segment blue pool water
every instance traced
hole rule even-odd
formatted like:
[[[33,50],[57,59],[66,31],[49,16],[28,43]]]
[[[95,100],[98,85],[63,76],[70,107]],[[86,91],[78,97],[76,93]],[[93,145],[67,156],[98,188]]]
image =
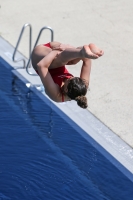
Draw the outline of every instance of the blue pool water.
[[[87,141],[42,100],[11,72],[11,67],[0,57],[0,200],[30,200],[28,199],[37,200],[120,200],[133,200],[133,183],[129,180]]]

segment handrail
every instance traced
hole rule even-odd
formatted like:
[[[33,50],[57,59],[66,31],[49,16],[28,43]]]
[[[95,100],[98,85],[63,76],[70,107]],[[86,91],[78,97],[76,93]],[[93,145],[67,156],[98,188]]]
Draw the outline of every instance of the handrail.
[[[31,51],[32,39],[32,28],[31,24],[27,23],[25,24],[23,25],[25,26],[23,26],[18,39],[15,49],[13,54],[12,59],[14,62],[18,62],[23,61],[23,67],[24,65],[23,69],[24,68],[26,67],[26,63],[25,59],[22,58],[15,60],[16,51],[17,51],[20,41],[22,37],[23,33],[25,29],[25,28],[29,26],[29,31],[30,29],[29,34],[29,57],[31,55]]]
[[[48,26],[44,26],[40,31],[37,38],[35,43],[33,49],[35,48],[39,40],[42,33],[42,31],[47,29],[50,30],[51,34],[51,43],[53,41],[54,37],[54,32],[52,28]],[[28,70],[30,63],[31,59],[31,55],[30,53],[29,59],[27,63],[26,70],[28,74],[34,76],[39,76],[36,74],[34,74]]]

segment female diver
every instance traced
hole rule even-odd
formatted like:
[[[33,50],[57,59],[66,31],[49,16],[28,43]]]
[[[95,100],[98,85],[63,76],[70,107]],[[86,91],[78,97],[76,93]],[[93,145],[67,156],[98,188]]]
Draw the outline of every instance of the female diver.
[[[53,101],[58,102],[62,102],[66,101],[75,100],[79,106],[83,108],[87,108],[87,99],[85,95],[86,95],[89,84],[91,68],[91,59],[96,59],[103,55],[103,51],[93,44],[85,45],[84,46],[75,48],[75,47],[57,42],[52,42],[45,44],[36,46],[32,53],[32,64],[36,72],[37,72],[40,77],[45,89],[46,93]],[[80,77],[75,77],[71,74],[69,72],[66,68],[65,65],[73,65],[79,63],[77,62],[82,61],[82,65],[80,75]]]

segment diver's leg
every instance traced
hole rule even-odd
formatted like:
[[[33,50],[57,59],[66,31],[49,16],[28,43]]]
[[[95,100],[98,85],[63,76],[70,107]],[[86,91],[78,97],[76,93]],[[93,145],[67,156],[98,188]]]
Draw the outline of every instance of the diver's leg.
[[[81,49],[77,48],[70,48],[66,49],[63,51],[54,59],[49,68],[51,69],[53,68],[57,68],[68,64],[72,62],[76,62],[74,64],[78,62],[80,60],[84,58],[97,59],[99,56],[91,52],[91,51],[88,45],[84,45]]]
[[[99,57],[96,52],[100,50],[97,50],[96,46],[88,45],[84,45],[83,47],[79,48],[68,48],[63,51],[54,59],[49,68],[51,69],[53,68],[57,68],[70,63],[71,64],[76,64],[80,60],[84,58],[97,59]],[[32,55],[32,64],[35,70],[37,69],[37,63],[42,59],[48,54],[52,51],[52,49],[47,47],[43,45],[39,45],[33,50]],[[92,48],[92,52],[91,50]]]

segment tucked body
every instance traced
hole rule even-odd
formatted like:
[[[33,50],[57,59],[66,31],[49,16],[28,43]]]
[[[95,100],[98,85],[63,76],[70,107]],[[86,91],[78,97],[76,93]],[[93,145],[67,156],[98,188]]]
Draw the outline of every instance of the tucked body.
[[[89,84],[91,68],[91,59],[96,59],[103,55],[103,51],[101,50],[93,44],[85,45],[81,47],[76,48],[70,45],[64,44],[59,43],[61,42],[51,42],[49,43],[36,46],[32,53],[32,64],[35,70],[39,75],[45,88],[47,94],[53,101],[60,102],[65,101],[69,101],[72,99],[77,101],[78,105],[82,107],[82,108],[86,108],[87,106],[87,99],[85,95],[86,95]],[[75,77],[66,69],[65,65],[73,65],[77,64],[81,59],[82,63],[81,70],[79,76],[80,77]]]

